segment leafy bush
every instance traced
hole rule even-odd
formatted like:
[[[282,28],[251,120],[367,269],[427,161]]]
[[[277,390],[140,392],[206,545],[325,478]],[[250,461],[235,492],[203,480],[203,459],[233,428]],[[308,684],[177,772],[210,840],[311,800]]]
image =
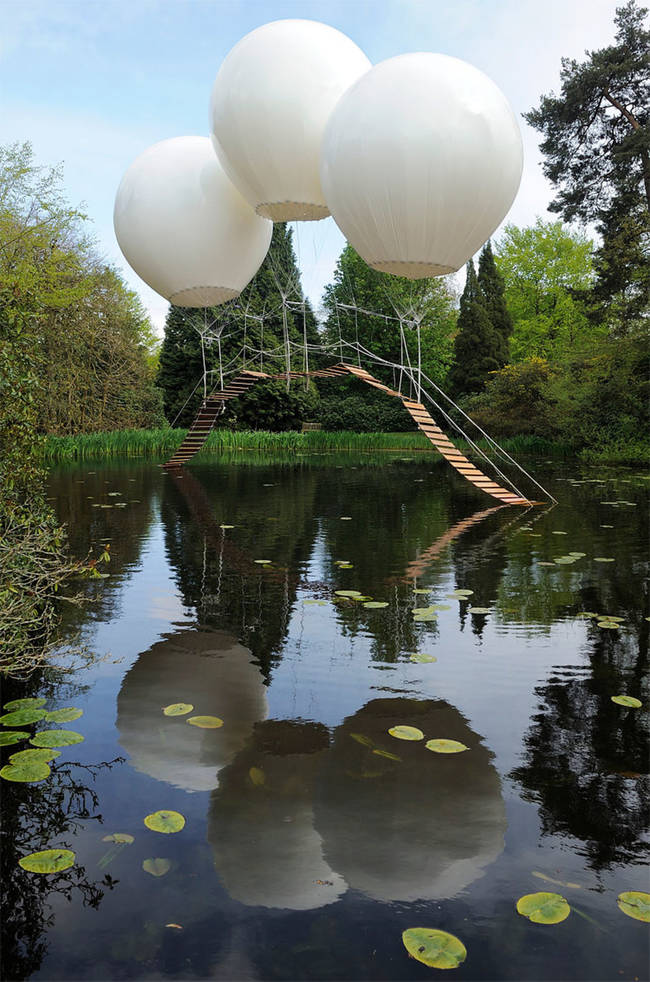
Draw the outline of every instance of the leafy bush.
[[[513,436],[524,434],[550,438],[555,438],[562,435],[556,416],[556,403],[551,391],[551,384],[555,371],[545,359],[533,358],[491,373],[483,392],[465,400],[463,406],[470,416],[492,436]]]

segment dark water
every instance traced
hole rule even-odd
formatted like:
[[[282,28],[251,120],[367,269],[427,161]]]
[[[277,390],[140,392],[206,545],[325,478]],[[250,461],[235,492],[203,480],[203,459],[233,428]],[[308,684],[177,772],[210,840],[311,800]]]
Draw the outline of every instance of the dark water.
[[[324,455],[268,460],[248,454],[237,460],[205,460],[175,479],[151,463],[96,464],[53,473],[50,492],[78,555],[111,541],[110,576],[86,587],[93,604],[67,612],[66,638],[88,646],[98,659],[72,675],[38,680],[49,707],[78,706],[85,715],[64,727],[84,733],[85,742],[65,748],[41,784],[3,784],[4,979],[424,979],[441,974],[408,958],[401,931],[419,925],[457,934],[468,950],[467,960],[448,977],[481,980],[646,979],[650,925],[625,917],[616,904],[621,890],[648,890],[648,709],[628,710],[611,703],[612,694],[635,695],[650,707],[648,675],[647,479],[631,472],[536,462],[536,472],[560,500],[553,509],[500,508],[428,457]],[[573,907],[568,920],[553,926],[533,924],[515,912],[518,897],[541,889],[562,893]],[[39,877],[15,865],[28,852],[58,845],[76,851],[76,866],[62,873]],[[444,756],[387,734],[399,722],[467,745],[467,752]],[[223,728],[203,730],[162,714],[162,707],[177,701],[224,719]],[[181,833],[164,835],[146,829],[142,818],[158,809],[176,809],[187,821]],[[146,858],[166,858],[172,867],[160,878],[142,871]],[[623,618],[619,631],[600,629],[585,611]],[[333,592],[352,589],[389,606],[373,609]],[[434,621],[414,622],[412,609],[441,604]],[[102,837],[119,832],[134,836],[133,844],[116,848]],[[541,565],[571,552],[586,553],[573,563]],[[446,596],[458,588],[473,591],[469,601]],[[412,653],[430,653],[436,662],[413,663]],[[489,608],[489,614],[468,613],[470,605]]]

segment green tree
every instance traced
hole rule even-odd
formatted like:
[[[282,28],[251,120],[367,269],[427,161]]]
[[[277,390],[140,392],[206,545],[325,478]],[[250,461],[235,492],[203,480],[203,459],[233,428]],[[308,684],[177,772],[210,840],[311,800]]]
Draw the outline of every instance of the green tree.
[[[509,345],[513,327],[512,319],[507,304],[503,279],[496,265],[490,241],[488,240],[480,253],[478,267],[478,281],[484,306],[492,325],[499,347],[499,358],[503,366],[509,361]]]
[[[448,377],[449,386],[454,395],[461,396],[481,391],[490,373],[502,367],[502,338],[498,336],[487,313],[473,261],[467,263],[467,273],[465,286],[460,299],[460,310],[458,318],[458,330],[454,343],[454,362]]]
[[[583,305],[578,298],[590,290],[593,279],[593,243],[584,233],[572,230],[559,221],[544,221],[539,217],[534,226],[522,228],[512,225],[506,226],[497,246],[496,263],[505,283],[505,298],[514,323],[510,347],[511,361],[518,362],[530,358],[557,360],[575,352],[601,333],[590,324]]]
[[[562,59],[560,95],[544,95],[538,107],[525,114],[525,119],[545,137],[540,146],[546,158],[543,171],[559,191],[549,209],[561,214],[566,221],[593,221],[603,240],[594,262],[597,276],[592,315],[596,319],[610,319],[619,332],[630,331],[649,310],[650,298],[650,32],[646,21],[647,9],[637,6],[635,0],[630,0],[615,13],[616,36],[613,44],[588,54],[585,61]],[[620,245],[624,246],[625,262],[618,263]]]

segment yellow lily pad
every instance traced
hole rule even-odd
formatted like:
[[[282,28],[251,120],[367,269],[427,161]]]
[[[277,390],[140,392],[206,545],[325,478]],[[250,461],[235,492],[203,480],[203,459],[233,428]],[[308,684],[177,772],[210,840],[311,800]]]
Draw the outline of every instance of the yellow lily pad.
[[[72,745],[85,741],[83,735],[75,731],[61,729],[42,730],[34,736],[30,741],[31,744],[38,747],[56,747]]]
[[[203,715],[201,716],[194,716],[187,719],[187,723],[200,728],[213,729],[219,728],[223,726],[223,720],[215,716],[207,715]]]
[[[455,936],[447,932],[429,928],[417,927],[405,930],[402,934],[402,940],[405,947],[411,957],[430,967],[441,969],[454,969],[464,962],[467,956],[466,946]]]
[[[522,896],[517,902],[516,908],[518,913],[535,923],[546,924],[553,924],[561,922],[569,916],[571,908],[565,898],[556,893],[548,892],[539,892]]]
[[[412,653],[410,656],[410,661],[412,662],[425,664],[426,663],[435,663],[438,659],[436,657],[430,654],[424,653]]]
[[[611,697],[611,701],[627,708],[642,708],[642,702],[638,699],[634,697],[626,695],[616,695]]]
[[[418,728],[412,726],[399,724],[389,729],[388,733],[395,738],[407,741],[418,741],[424,739],[424,733]]]
[[[146,816],[143,823],[151,830],[165,834],[169,834],[179,832],[185,825],[185,819],[183,815],[173,810],[160,810]]]
[[[71,867],[74,863],[76,857],[73,851],[66,849],[50,849],[36,852],[21,858],[18,863],[22,868],[30,872],[39,873],[51,873],[60,872]]]
[[[171,868],[171,861],[165,858],[151,858],[143,861],[142,866],[143,870],[155,877],[160,877],[166,874]]]
[[[458,753],[471,749],[459,741],[443,738],[429,739],[425,745],[428,750],[438,753],[450,754],[453,753]]]
[[[178,716],[185,715],[193,710],[193,705],[185,703],[174,703],[176,704],[171,704],[163,708],[164,715],[169,716]]]
[[[650,922],[650,893],[638,891],[627,891],[619,894],[617,901],[619,908],[630,917],[646,922]]]

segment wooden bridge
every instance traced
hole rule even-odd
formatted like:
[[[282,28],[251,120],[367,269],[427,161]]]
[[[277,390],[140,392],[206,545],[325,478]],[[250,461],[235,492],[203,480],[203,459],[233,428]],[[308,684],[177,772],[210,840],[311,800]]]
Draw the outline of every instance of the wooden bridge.
[[[382,383],[364,369],[349,364],[341,363],[331,367],[310,372],[290,372],[291,378],[330,378],[352,376],[379,390],[400,400],[419,428],[438,451],[461,475],[478,488],[505,504],[527,506],[539,504],[499,485],[468,460],[454,445],[436,423],[423,404],[412,400]],[[240,396],[258,382],[286,378],[286,373],[276,374],[244,370],[222,389],[211,393],[204,402],[181,445],[164,465],[168,470],[183,466],[202,449],[226,401]]]

